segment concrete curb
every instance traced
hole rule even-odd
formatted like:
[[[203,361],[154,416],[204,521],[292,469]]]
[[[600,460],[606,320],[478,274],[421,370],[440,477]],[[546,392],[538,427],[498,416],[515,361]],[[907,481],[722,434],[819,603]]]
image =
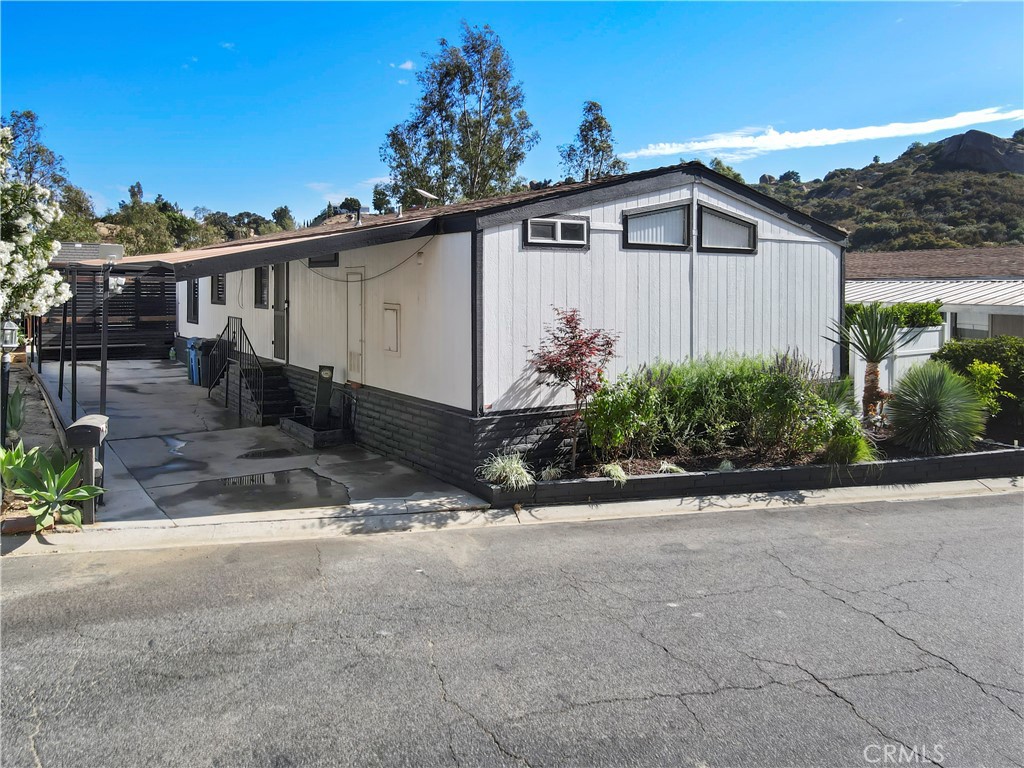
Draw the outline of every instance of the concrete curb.
[[[75,533],[40,536],[3,536],[2,555],[21,556],[154,549],[326,538],[375,533],[401,533],[469,529],[505,525],[525,525],[595,521],[739,511],[802,509],[830,505],[956,498],[1006,494],[1024,491],[1024,477],[1005,478],[893,486],[866,486],[808,491],[724,495],[598,504],[505,509],[440,510],[408,513],[352,515],[327,514],[296,520],[236,522],[189,526],[133,527],[103,526]]]

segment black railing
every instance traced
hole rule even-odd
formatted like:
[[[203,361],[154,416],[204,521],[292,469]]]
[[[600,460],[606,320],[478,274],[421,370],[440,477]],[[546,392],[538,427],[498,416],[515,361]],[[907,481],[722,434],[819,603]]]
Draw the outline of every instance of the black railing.
[[[226,325],[215,341],[210,357],[211,366],[217,373],[211,378],[208,394],[212,393],[213,388],[226,376],[225,393],[225,408],[230,407],[230,367],[233,362],[238,370],[239,383],[238,414],[242,415],[242,392],[243,382],[249,389],[258,417],[262,417],[264,386],[264,372],[262,364],[243,326],[242,319],[237,317],[229,317]]]

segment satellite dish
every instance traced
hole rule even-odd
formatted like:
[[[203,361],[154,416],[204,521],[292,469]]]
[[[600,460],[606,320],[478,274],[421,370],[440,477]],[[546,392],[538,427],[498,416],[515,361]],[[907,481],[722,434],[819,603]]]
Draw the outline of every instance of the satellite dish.
[[[439,200],[439,198],[431,193],[419,188],[413,188],[413,190],[428,200]]]

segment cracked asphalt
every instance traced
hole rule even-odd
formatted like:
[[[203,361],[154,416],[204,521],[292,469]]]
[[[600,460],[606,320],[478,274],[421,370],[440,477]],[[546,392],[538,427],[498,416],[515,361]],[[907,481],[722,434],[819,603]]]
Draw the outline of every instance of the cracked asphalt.
[[[5,559],[2,565],[2,763],[4,767],[235,766],[870,766],[875,765],[1020,766],[1024,755],[1024,529],[1024,495],[968,498],[358,537],[326,541]]]

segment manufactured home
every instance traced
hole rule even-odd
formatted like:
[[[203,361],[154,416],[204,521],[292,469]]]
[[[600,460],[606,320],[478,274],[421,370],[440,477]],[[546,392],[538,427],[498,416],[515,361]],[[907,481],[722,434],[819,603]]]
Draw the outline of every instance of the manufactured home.
[[[257,387],[240,371],[235,393],[253,419],[264,423],[297,407],[309,407],[320,376],[332,383],[331,411],[353,430],[356,441],[451,481],[472,486],[476,467],[491,452],[503,446],[531,446],[538,455],[555,451],[559,440],[554,426],[570,400],[569,393],[540,385],[529,364],[530,349],[540,345],[555,308],[579,308],[587,325],[618,333],[617,352],[609,376],[661,359],[676,360],[719,353],[765,354],[795,349],[828,370],[839,370],[839,349],[824,338],[828,326],[841,317],[845,233],[695,162],[581,183],[558,185],[502,197],[360,219],[337,217],[320,226],[183,252],[125,259],[127,266],[172,270],[177,283],[179,345],[187,338],[215,339],[250,351],[267,380]],[[231,380],[214,386],[230,402]]]

